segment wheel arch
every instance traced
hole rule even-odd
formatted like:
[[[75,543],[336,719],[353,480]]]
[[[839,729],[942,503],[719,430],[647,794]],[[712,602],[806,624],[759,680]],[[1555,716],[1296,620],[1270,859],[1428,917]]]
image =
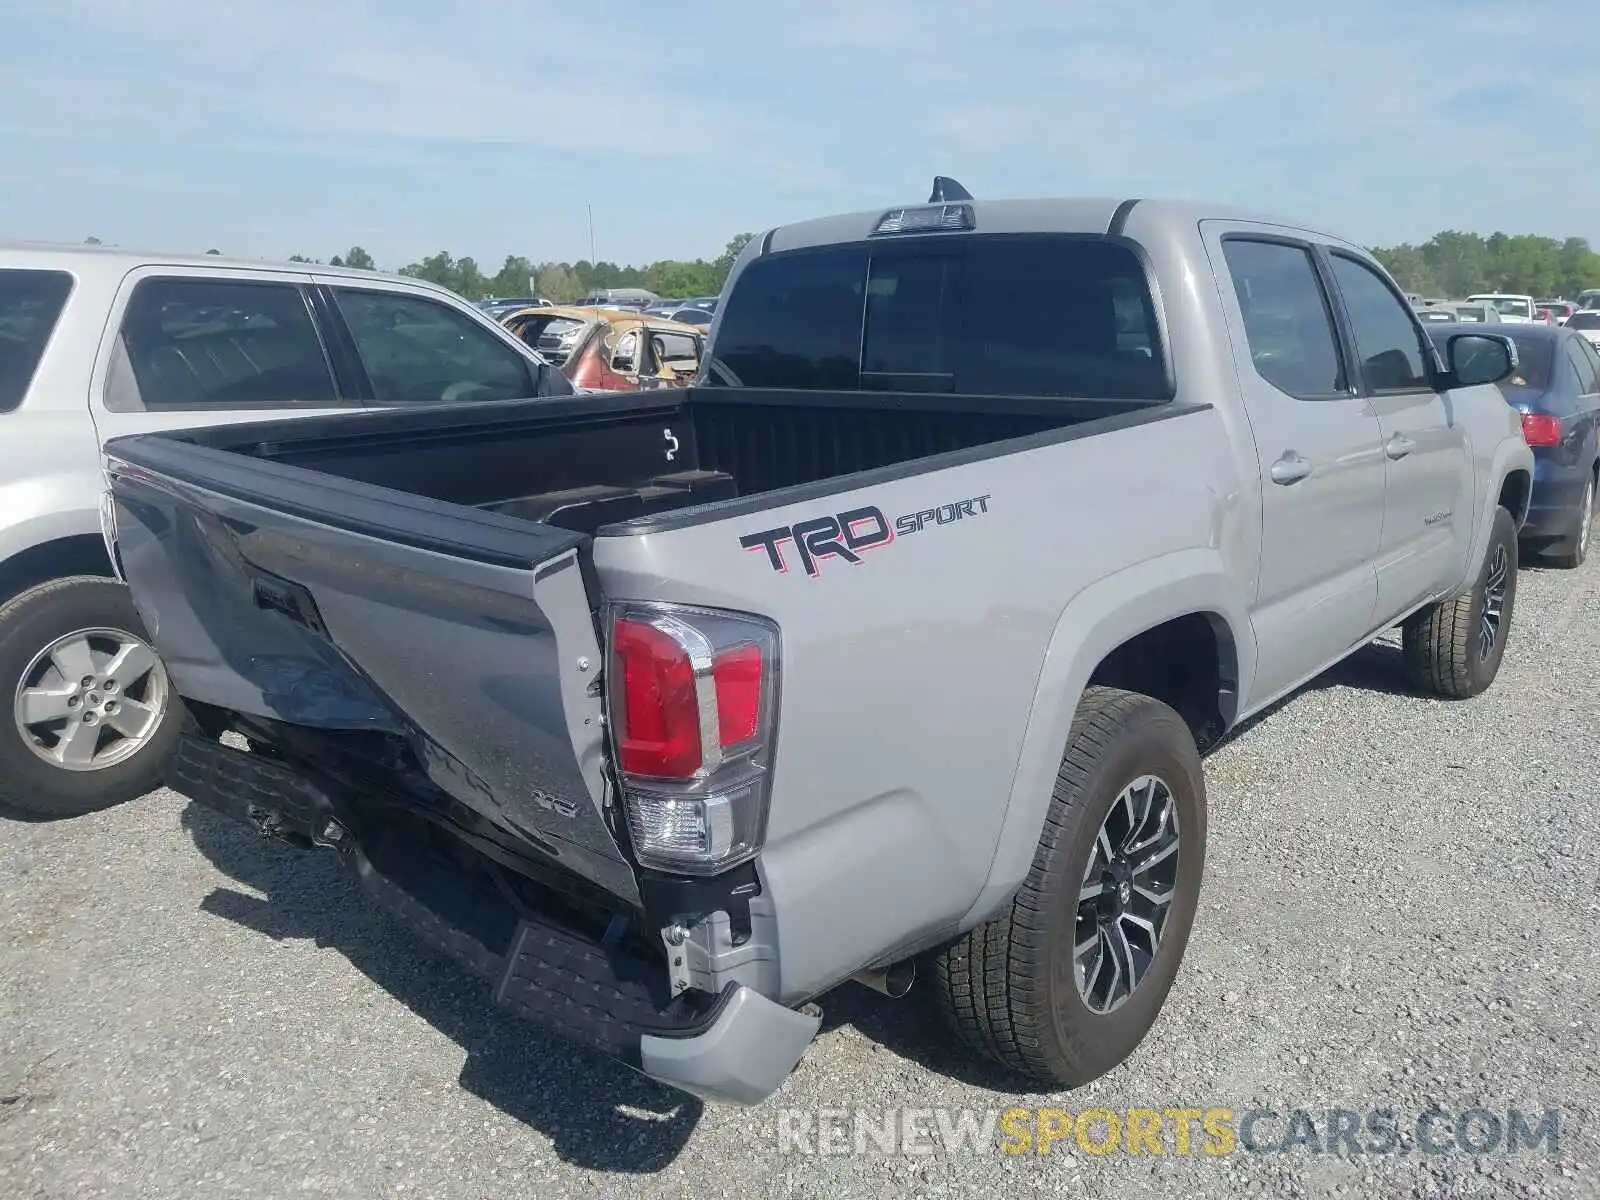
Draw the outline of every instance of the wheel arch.
[[[1176,707],[1202,746],[1212,741],[1234,722],[1255,670],[1256,648],[1244,595],[1217,550],[1207,548],[1182,551],[1152,559],[1102,579],[1082,590],[1064,607],[1048,645],[986,882],[960,923],[964,930],[980,923],[1006,903],[1027,874],[1041,832],[1074,715],[1086,687],[1101,683],[1151,695]],[[1161,651],[1177,651],[1178,668],[1163,660]]]
[[[28,546],[0,562],[0,604],[4,604],[26,590],[55,579],[84,575],[114,578],[114,571],[102,537],[98,534],[69,534]]]

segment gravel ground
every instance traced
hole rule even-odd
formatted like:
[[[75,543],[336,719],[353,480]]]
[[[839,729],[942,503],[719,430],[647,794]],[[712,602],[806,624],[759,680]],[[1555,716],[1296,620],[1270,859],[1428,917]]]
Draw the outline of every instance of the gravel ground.
[[[913,997],[896,1003],[851,985],[829,998],[824,1032],[781,1093],[758,1110],[708,1109],[489,1010],[484,988],[459,977],[366,905],[330,859],[278,850],[167,793],[91,818],[51,825],[0,822],[0,1197],[460,1196],[878,1196],[992,1194],[1074,1196],[1595,1196],[1597,1163],[1600,848],[1590,810],[1600,778],[1600,702],[1591,683],[1600,653],[1600,569],[1523,574],[1510,650],[1495,688],[1474,702],[1447,704],[1404,695],[1392,647],[1370,648],[1225,745],[1208,760],[1212,828],[1206,887],[1187,962],[1156,1029],[1129,1063],[1079,1092],[1044,1097],[961,1056]],[[827,1158],[779,1146],[782,1110],[925,1108],[1226,1108],[1312,1111],[1392,1109],[1404,1131],[1434,1103],[1449,1112],[1558,1109],[1559,1143],[1515,1154],[1311,1152],[1202,1154],[1091,1155],[1067,1138],[1045,1155],[865,1153]],[[1282,1139],[1283,1119],[1262,1126],[1262,1141]]]

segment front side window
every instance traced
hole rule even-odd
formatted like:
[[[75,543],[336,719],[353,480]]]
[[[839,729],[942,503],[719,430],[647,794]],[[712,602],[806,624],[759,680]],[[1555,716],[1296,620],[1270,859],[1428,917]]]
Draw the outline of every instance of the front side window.
[[[1427,367],[1421,339],[1408,307],[1369,266],[1341,253],[1331,255],[1333,275],[1345,303],[1357,351],[1368,387],[1376,392],[1431,388],[1431,377]]]
[[[1221,244],[1233,284],[1255,370],[1267,382],[1288,395],[1304,400],[1348,395],[1347,380],[1329,306],[1309,249],[1300,245],[1229,236]]]
[[[737,383],[752,387],[906,391],[982,395],[1168,400],[1172,391],[1156,334],[1155,308],[1142,263],[1126,245],[1104,238],[1017,235],[856,244],[758,258],[741,273],[725,311],[714,348],[713,381],[721,366]]]
[[[107,404],[117,409],[176,410],[272,405],[334,405],[339,400],[332,373],[302,288],[292,283],[227,279],[151,277],[136,284],[122,321],[118,360],[108,381]]]
[[[520,354],[466,315],[432,299],[393,292],[335,289],[336,298],[373,386],[375,403],[390,404],[504,400],[535,396],[529,365]]]
[[[72,277],[64,272],[52,270],[0,269],[0,413],[20,406],[72,287]]]

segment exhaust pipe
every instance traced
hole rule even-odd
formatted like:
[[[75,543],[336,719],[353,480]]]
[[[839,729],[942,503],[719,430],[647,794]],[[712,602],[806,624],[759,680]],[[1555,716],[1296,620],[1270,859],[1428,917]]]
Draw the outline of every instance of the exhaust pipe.
[[[882,968],[869,968],[852,976],[853,980],[892,998],[902,998],[911,988],[916,977],[916,963],[914,959],[906,959]]]

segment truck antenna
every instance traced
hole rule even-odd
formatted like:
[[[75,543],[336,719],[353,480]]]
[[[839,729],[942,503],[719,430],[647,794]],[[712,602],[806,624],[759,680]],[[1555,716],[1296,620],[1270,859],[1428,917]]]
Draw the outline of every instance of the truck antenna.
[[[953,178],[940,175],[935,175],[929,203],[974,200],[972,194]]]

